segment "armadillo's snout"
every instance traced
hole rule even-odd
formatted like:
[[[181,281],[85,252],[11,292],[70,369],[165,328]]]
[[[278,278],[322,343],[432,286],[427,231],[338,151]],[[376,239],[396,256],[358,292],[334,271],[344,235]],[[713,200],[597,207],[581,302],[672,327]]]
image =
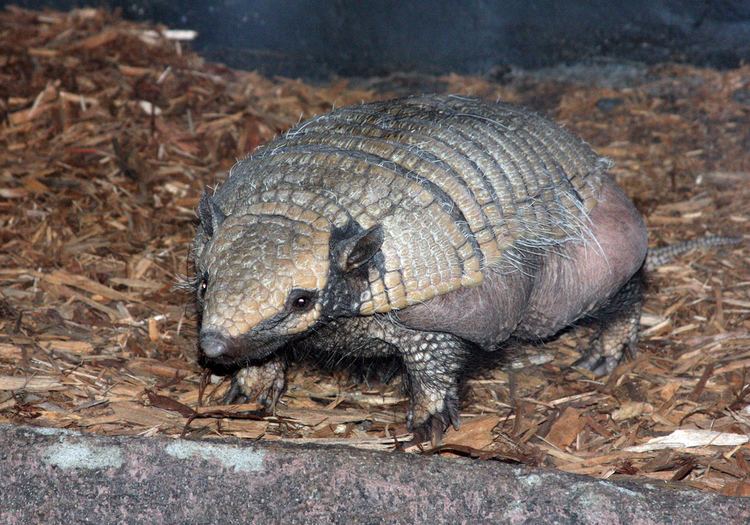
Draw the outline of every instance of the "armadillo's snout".
[[[200,337],[200,347],[205,356],[209,358],[216,358],[225,354],[229,348],[228,341],[218,333],[212,332],[202,333]]]

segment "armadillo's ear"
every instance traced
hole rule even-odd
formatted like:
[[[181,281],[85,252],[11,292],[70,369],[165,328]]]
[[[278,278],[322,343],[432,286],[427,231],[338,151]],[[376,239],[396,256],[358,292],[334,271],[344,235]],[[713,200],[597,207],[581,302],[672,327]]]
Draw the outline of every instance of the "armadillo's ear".
[[[348,238],[344,240],[339,244],[336,256],[336,260],[342,271],[349,272],[361,267],[372,259],[379,252],[384,240],[384,233],[381,225],[375,225],[364,231]]]
[[[201,197],[198,209],[198,213],[201,225],[204,231],[208,237],[212,237],[215,232],[226,217],[225,215],[212,198],[208,191],[204,191]]]

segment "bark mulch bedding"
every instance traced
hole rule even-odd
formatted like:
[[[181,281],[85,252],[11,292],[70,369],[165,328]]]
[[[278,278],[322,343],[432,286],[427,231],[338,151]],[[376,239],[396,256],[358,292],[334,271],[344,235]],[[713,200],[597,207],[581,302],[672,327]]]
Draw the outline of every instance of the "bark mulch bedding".
[[[744,235],[744,244],[686,255],[652,273],[642,323],[640,353],[603,380],[569,368],[591,334],[581,327],[539,346],[515,346],[506,362],[474,372],[468,382],[461,431],[450,431],[434,454],[514,461],[600,477],[647,477],[734,495],[750,495],[750,273],[747,227],[750,220],[750,66],[726,71],[671,65],[651,67],[604,65],[611,77],[577,79],[573,69],[542,73],[513,72],[499,79],[454,76],[426,79],[407,75],[315,86],[286,78],[271,79],[205,62],[160,27],[131,23],[101,11],[35,12],[10,8],[0,14],[0,422],[72,428],[94,433],[243,438],[339,444],[422,453],[427,448],[411,445],[404,421],[406,402],[397,380],[390,384],[357,383],[346,373],[299,365],[291,370],[288,389],[275,416],[257,414],[254,404],[223,406],[217,402],[229,382],[213,375],[201,391],[203,372],[196,362],[196,321],[190,297],[173,290],[179,276],[188,273],[187,258],[200,191],[221,181],[234,161],[300,120],[338,106],[424,88],[510,100],[544,112],[576,132],[617,163],[613,173],[646,217],[653,246],[710,233]]]

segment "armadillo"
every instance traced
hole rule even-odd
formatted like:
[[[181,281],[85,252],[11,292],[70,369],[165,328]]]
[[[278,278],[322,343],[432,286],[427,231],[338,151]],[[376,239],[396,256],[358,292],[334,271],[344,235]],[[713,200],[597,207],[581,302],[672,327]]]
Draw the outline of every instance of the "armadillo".
[[[611,165],[579,138],[545,118],[514,105],[459,96],[424,95],[341,108],[298,125],[237,164],[214,193],[203,192],[198,211],[200,221],[194,243],[195,284],[200,314],[200,348],[207,365],[237,366],[226,401],[251,397],[274,407],[285,386],[283,350],[293,348],[358,356],[396,356],[402,360],[410,402],[406,420],[410,429],[436,442],[449,425],[459,428],[459,381],[472,351],[496,351],[508,337],[539,341],[583,318],[597,318],[602,328],[578,364],[600,374],[611,371],[635,342],[641,305],[642,271],[647,252],[647,234],[641,215],[608,173]]]

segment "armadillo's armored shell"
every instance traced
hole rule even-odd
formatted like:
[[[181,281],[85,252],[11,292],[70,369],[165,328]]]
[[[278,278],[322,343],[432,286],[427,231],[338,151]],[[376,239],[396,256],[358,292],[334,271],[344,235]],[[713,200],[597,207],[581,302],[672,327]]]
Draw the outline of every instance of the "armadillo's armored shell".
[[[361,315],[402,308],[457,289],[481,283],[485,268],[510,266],[529,249],[544,249],[583,234],[587,212],[593,208],[606,162],[579,139],[544,118],[511,105],[486,103],[475,99],[453,96],[422,96],[342,108],[298,126],[237,165],[214,198],[226,213],[291,214],[298,216],[309,210],[342,228],[351,220],[366,228],[379,223],[384,226],[383,260],[370,271],[370,288],[362,297]]]

